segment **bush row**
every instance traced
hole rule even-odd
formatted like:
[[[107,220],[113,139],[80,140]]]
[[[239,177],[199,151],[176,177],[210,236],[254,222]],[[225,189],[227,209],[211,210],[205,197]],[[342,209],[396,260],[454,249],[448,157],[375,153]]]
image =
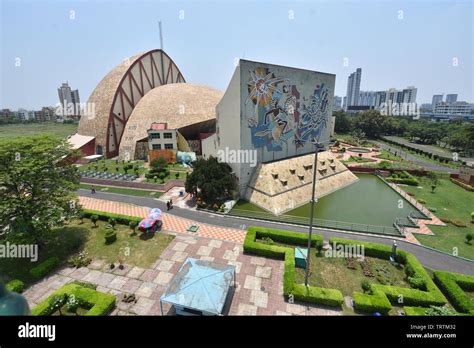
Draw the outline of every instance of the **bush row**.
[[[54,297],[64,295],[70,296],[73,295],[81,302],[90,307],[89,311],[85,314],[88,316],[95,316],[106,315],[115,305],[116,297],[110,294],[104,293],[75,284],[71,283],[62,287],[56,291],[45,300],[32,309],[32,314],[38,316],[47,316],[52,314],[52,310],[50,304]]]
[[[434,271],[434,280],[439,287],[446,295],[457,310],[464,313],[474,314],[474,302],[465,292],[465,290],[474,290],[474,276],[464,275],[455,273],[440,271]]]
[[[21,280],[16,279],[9,281],[6,285],[6,289],[13,292],[22,293],[25,287],[25,285]]]
[[[118,214],[104,212],[93,210],[87,209],[83,209],[83,217],[85,218],[89,218],[89,220],[92,215],[97,215],[100,221],[109,221],[109,219],[115,219],[115,221],[119,224],[128,225],[132,221],[138,223],[142,220],[141,218],[137,217]]]
[[[474,191],[474,187],[461,181],[461,180],[456,179],[451,177],[450,180],[455,184],[467,190],[472,192]]]
[[[354,293],[354,298],[355,308],[363,311],[372,312],[387,312],[387,303],[383,298],[387,298],[389,302],[399,304],[401,300],[404,305],[423,306],[437,305],[438,306],[446,304],[447,300],[441,292],[436,286],[426,271],[415,256],[407,252],[401,250],[397,250],[396,261],[405,265],[405,270],[407,277],[411,277],[416,279],[417,286],[426,290],[407,288],[377,284],[371,284],[372,294]],[[349,245],[356,243],[364,246],[364,251],[365,255],[388,260],[392,252],[392,247],[373,243],[348,240],[337,238],[331,238],[330,243]]]
[[[29,272],[35,279],[39,279],[44,277],[45,276],[55,268],[59,265],[60,261],[59,258],[54,256],[47,259],[36,266],[29,271]]]
[[[270,245],[258,242],[257,239],[268,237],[277,242],[299,245],[307,245],[308,236],[302,233],[259,227],[249,227],[244,243],[243,249],[245,253],[284,260],[284,273],[283,277],[284,295],[287,296],[293,295],[294,299],[306,302],[316,303],[331,306],[340,306],[343,302],[343,295],[339,290],[322,288],[310,286],[306,287],[301,284],[295,284],[295,259],[294,248],[274,245]],[[312,247],[323,243],[323,237],[319,235],[312,235]]]

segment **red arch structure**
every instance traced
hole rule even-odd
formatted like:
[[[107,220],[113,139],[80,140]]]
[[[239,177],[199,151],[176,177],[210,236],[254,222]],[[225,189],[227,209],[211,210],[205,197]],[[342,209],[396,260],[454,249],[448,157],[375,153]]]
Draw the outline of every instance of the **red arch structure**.
[[[104,149],[105,157],[110,158],[118,155],[119,146],[130,115],[137,104],[150,90],[163,85],[175,83],[184,83],[185,79],[177,66],[169,56],[162,49],[156,49],[135,56],[126,60],[107,74],[98,85],[89,98],[88,104],[94,105],[94,115],[81,117],[78,132],[84,135],[90,135],[96,137],[96,148],[100,146]]]

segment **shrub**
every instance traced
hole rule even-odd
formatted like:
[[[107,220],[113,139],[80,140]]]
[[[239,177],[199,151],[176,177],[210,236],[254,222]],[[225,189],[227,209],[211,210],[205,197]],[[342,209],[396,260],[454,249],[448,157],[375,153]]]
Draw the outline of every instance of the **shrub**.
[[[105,293],[75,284],[69,283],[57,290],[45,300],[32,309],[32,315],[50,315],[54,313],[53,307],[51,309],[50,303],[55,297],[62,296],[74,296],[79,301],[81,305],[91,309],[84,315],[89,316],[107,315],[115,305],[116,297],[113,295]]]
[[[370,295],[358,292],[353,293],[354,304],[354,308],[359,311],[371,313],[379,312],[385,314],[389,312],[391,308],[391,304],[385,295],[382,292],[378,291]]]
[[[439,287],[446,295],[455,308],[460,312],[474,314],[474,301],[467,295],[463,289],[463,287],[467,290],[474,290],[474,276],[464,275],[455,273],[440,271],[434,271],[434,280]]]
[[[93,222],[94,226],[97,226],[97,221],[99,220],[99,216],[96,214],[94,214],[90,216],[90,220]]]
[[[31,269],[29,273],[36,279],[38,279],[42,278],[50,272],[59,265],[59,258],[57,257],[50,257],[35,267]]]
[[[456,315],[458,314],[454,311],[448,308],[439,306],[431,306],[431,307],[427,309],[425,313],[426,313],[427,316],[451,316]]]
[[[471,244],[471,242],[473,238],[473,234],[471,233],[467,233],[465,237],[466,241],[466,243]]]
[[[451,219],[451,224],[452,224],[457,227],[467,227],[467,226],[463,221],[456,219],[452,220]]]
[[[105,240],[105,244],[111,244],[116,241],[117,237],[117,234],[115,230],[109,229],[107,230],[106,231],[104,236]]]
[[[361,282],[361,287],[365,294],[366,293],[371,293],[371,287],[370,283],[367,279],[363,279]]]
[[[451,220],[450,219],[446,217],[444,217],[440,218],[441,221],[447,224],[451,222]]]
[[[416,274],[413,276],[409,276],[407,279],[407,280],[411,287],[416,288],[414,289],[426,290],[426,285],[424,280],[423,277],[420,276]]]
[[[74,284],[78,285],[82,287],[91,289],[96,290],[97,286],[97,284],[92,283],[84,281],[79,281],[75,280],[69,283],[70,284]]]
[[[437,209],[433,207],[428,207],[427,209],[431,212],[435,213],[436,211],[437,213]]]
[[[73,267],[79,268],[88,266],[91,262],[92,261],[90,257],[89,259],[87,252],[83,251],[82,251],[77,255],[73,256],[68,260],[68,264]]]
[[[474,223],[474,212],[472,212],[471,215],[471,223]]]
[[[113,218],[109,218],[108,223],[112,228],[113,229],[115,230],[116,223],[117,223],[115,219]]]
[[[137,217],[118,214],[103,212],[93,210],[85,209],[84,212],[85,212],[85,216],[86,218],[90,218],[93,223],[93,221],[92,216],[96,215],[97,219],[98,220],[108,222],[110,218],[113,218],[118,224],[129,225],[130,221],[134,221],[138,224],[141,220],[141,218]]]
[[[417,202],[421,204],[426,204],[426,201],[425,200],[420,198],[421,199],[417,199]]]
[[[13,292],[22,293],[25,287],[25,285],[21,280],[16,279],[9,281],[6,285],[6,289]]]
[[[138,224],[138,222],[136,221],[130,221],[129,223],[129,227],[132,231],[133,234],[135,234],[135,230]]]

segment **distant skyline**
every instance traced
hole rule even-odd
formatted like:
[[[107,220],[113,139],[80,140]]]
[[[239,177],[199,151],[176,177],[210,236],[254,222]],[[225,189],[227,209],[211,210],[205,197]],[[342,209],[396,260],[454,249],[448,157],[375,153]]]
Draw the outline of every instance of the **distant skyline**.
[[[25,1],[0,0],[0,107],[15,110],[19,108],[34,109],[58,103],[57,88],[67,81],[72,88],[79,90],[82,102],[86,102],[94,88],[107,73],[125,58],[160,46],[158,27],[159,19],[163,24],[164,49],[176,63],[188,82],[204,84],[225,91],[234,70],[235,58],[241,58],[336,74],[336,95],[345,97],[348,76],[358,68],[362,68],[361,91],[374,91],[413,86],[418,88],[417,103],[430,103],[434,94],[458,94],[458,101],[474,102],[473,16],[473,1],[298,1],[294,2],[274,1],[231,1],[227,2],[207,1]]]

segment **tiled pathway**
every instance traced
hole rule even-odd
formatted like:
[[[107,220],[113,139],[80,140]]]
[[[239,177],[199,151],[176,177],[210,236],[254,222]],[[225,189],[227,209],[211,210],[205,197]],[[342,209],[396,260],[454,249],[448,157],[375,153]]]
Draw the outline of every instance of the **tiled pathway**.
[[[305,304],[292,304],[285,301],[283,294],[283,262],[267,258],[244,255],[240,244],[197,236],[178,234],[158,259],[150,268],[130,267],[126,266],[124,270],[117,269],[110,271],[103,261],[95,261],[86,268],[64,268],[27,289],[24,294],[32,307],[46,298],[55,290],[74,280],[85,281],[98,284],[97,290],[117,295],[116,309],[111,314],[116,315],[161,315],[159,299],[164,292],[169,282],[179,269],[186,258],[190,257],[232,265],[236,266],[236,287],[233,295],[229,297],[225,314],[232,315],[341,315],[342,311]],[[121,300],[124,293],[134,293],[137,299],[136,303],[126,303]],[[164,304],[165,314],[171,314],[170,306]]]
[[[145,218],[148,214],[150,208],[136,206],[131,204],[97,199],[88,197],[80,196],[79,199],[80,203],[84,208],[101,211]],[[199,227],[198,231],[195,234],[206,237],[225,240],[242,244],[245,238],[246,231],[198,223]],[[187,231],[188,227],[195,222],[194,221],[178,217],[174,215],[163,212],[163,228],[168,231],[193,234]]]

